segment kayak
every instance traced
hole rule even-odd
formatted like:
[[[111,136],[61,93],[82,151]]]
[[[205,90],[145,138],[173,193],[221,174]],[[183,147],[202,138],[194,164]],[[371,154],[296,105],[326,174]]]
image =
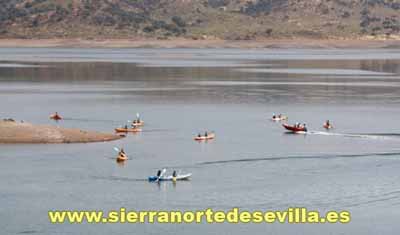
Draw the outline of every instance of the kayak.
[[[132,126],[143,126],[144,125],[144,121],[136,122],[138,121],[133,121],[132,124]]]
[[[283,124],[282,126],[286,129],[293,132],[307,132],[307,129],[303,127],[298,128],[300,127],[291,126],[287,124]]]
[[[59,115],[54,114],[50,116],[50,119],[58,121],[58,120],[62,120],[62,117]]]
[[[324,124],[323,127],[328,130],[333,128],[333,126],[331,125]]]
[[[274,121],[281,121],[288,120],[288,117],[284,116],[280,116],[282,117],[277,117],[271,119]]]
[[[123,133],[134,132],[132,133],[140,132],[143,130],[139,128],[127,128],[129,129],[121,128],[117,128],[116,127],[115,132],[119,133]]]
[[[195,137],[194,140],[199,141],[210,140],[215,138],[215,134],[213,133],[209,134],[207,135],[209,136],[199,136],[201,137],[197,136]]]
[[[175,180],[179,181],[188,180],[189,180],[192,174],[190,173],[186,174],[178,175],[175,177]],[[158,180],[161,181],[174,181],[174,178],[172,175],[168,176],[163,176]],[[157,181],[158,177],[156,176],[152,176],[148,177],[148,179],[150,182],[154,182]]]
[[[116,161],[118,162],[122,162],[128,160],[128,157],[125,155],[120,154],[117,158]]]

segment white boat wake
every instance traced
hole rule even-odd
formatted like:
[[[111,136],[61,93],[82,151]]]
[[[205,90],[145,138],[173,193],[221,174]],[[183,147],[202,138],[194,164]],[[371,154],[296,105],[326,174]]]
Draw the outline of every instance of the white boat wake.
[[[315,131],[311,131],[307,133],[310,134],[318,135],[333,136],[340,136],[352,138],[363,138],[381,140],[388,140],[388,139],[392,140],[396,139],[400,139],[400,138],[396,138],[396,135],[392,134],[357,134],[339,133],[329,132]]]

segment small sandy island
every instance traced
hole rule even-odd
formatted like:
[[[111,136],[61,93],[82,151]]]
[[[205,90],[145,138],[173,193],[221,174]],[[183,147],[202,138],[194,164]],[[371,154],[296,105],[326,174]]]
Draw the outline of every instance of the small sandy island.
[[[0,143],[7,144],[16,144],[20,143],[29,144],[72,143],[79,143],[100,142],[116,140],[122,138],[121,136],[113,134],[108,134],[91,131],[85,131],[77,129],[69,129],[53,126],[39,125],[35,125],[28,123],[24,123],[12,121],[8,121],[0,120]]]

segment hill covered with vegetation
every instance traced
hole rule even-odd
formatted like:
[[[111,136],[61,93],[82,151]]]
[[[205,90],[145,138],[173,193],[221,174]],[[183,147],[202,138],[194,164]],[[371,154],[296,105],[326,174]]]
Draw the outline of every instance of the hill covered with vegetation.
[[[145,37],[163,39],[174,37],[184,37],[196,39],[216,38],[231,40],[248,40],[260,38],[288,38],[301,37],[324,38],[351,38],[368,35],[400,35],[400,0],[0,0],[0,38],[83,38],[87,39],[108,38],[122,38]]]

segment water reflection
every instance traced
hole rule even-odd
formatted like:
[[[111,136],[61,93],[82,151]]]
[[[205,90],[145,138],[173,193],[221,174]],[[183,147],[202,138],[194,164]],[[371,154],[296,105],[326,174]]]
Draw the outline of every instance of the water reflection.
[[[50,67],[20,68],[0,68],[0,81],[36,82],[31,84],[23,91],[20,84],[17,89],[12,89],[13,83],[2,89],[2,94],[13,93],[39,92],[62,94],[78,94],[131,95],[139,99],[146,97],[146,101],[150,99],[198,102],[218,102],[227,103],[268,102],[275,100],[285,100],[289,103],[293,100],[316,101],[327,101],[333,96],[343,99],[362,100],[372,98],[378,101],[390,96],[390,102],[399,102],[400,96],[397,91],[400,81],[396,76],[381,76],[381,74],[396,73],[400,72],[400,62],[393,60],[380,60],[342,61],[332,60],[308,61],[279,61],[275,63],[288,67],[286,74],[284,68],[276,69],[242,69],[238,73],[237,68],[227,67],[217,68],[213,67],[207,68],[195,67],[178,67],[158,68],[139,67],[135,64],[119,63],[46,63]],[[37,81],[42,83],[35,92],[34,85]],[[63,87],[51,85],[60,83],[70,86]],[[258,64],[263,61],[253,61]],[[47,86],[42,86],[44,81]]]
[[[120,167],[124,167],[127,163],[127,161],[120,161],[116,160],[117,165]]]

